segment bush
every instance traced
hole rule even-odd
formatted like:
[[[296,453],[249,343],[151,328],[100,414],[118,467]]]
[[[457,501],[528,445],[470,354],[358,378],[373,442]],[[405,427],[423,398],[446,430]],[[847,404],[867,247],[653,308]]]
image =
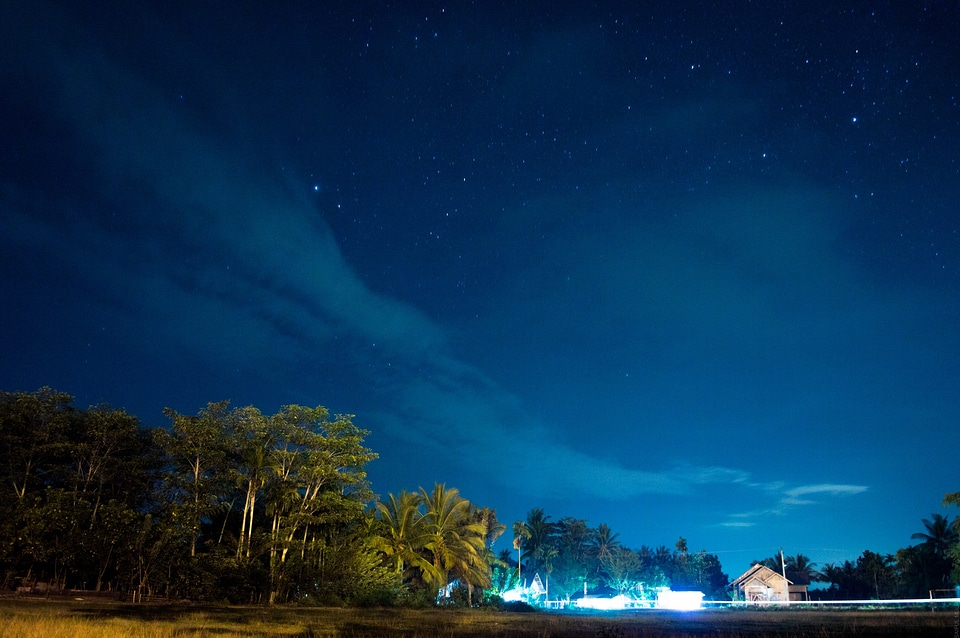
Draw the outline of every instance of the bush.
[[[435,594],[425,589],[403,589],[395,598],[397,606],[412,609],[427,609],[436,606],[436,599]]]

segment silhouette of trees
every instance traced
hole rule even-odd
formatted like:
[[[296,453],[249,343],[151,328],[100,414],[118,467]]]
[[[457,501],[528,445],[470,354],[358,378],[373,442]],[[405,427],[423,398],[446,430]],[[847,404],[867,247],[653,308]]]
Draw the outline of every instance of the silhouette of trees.
[[[539,507],[511,526],[512,547],[496,555],[494,544],[507,530],[491,508],[475,506],[455,489],[441,484],[376,500],[366,477],[366,465],[378,456],[363,444],[368,433],[354,425],[351,415],[332,415],[323,407],[286,406],[269,416],[252,407],[232,408],[227,401],[211,403],[192,416],[165,409],[169,424],[150,430],[126,412],[105,406],[76,409],[71,396],[46,387],[32,393],[0,393],[0,563],[6,588],[35,586],[113,591],[136,600],[149,596],[257,602],[307,601],[320,604],[435,604],[440,600],[472,605],[540,575],[552,600],[620,593],[652,598],[659,587],[701,590],[711,599],[723,599],[728,581],[715,554],[692,550],[682,536],[671,550],[665,545],[628,549],[606,523],[591,528],[585,520],[565,516],[555,522]],[[847,599],[928,597],[931,590],[952,588],[960,575],[960,520],[934,513],[910,539],[917,542],[885,556],[866,550],[854,561],[825,565],[821,572],[807,555],[773,556],[761,562],[796,582],[823,580],[830,584],[822,596]],[[944,504],[960,505],[960,493],[945,495]]]

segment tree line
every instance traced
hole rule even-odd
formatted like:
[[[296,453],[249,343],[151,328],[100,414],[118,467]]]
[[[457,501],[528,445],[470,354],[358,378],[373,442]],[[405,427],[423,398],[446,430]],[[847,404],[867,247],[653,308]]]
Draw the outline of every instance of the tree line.
[[[289,405],[270,416],[252,407],[230,408],[228,402],[212,403],[193,416],[167,409],[168,428],[144,428],[136,417],[105,405],[77,410],[68,394],[45,388],[33,393],[3,393],[0,400],[0,552],[5,587],[29,588],[41,581],[51,588],[125,592],[136,598],[159,596],[175,598],[277,602],[341,592],[354,599],[390,582],[372,549],[365,505],[372,497],[364,467],[377,456],[362,444],[366,432],[354,426],[349,415],[330,415],[326,409]]]
[[[514,552],[506,550],[501,554],[502,568],[498,571],[498,591],[508,590],[518,582],[527,586],[536,576],[542,580],[545,598],[569,602],[574,598],[585,594],[609,596],[623,594],[640,599],[655,600],[657,591],[666,587],[676,590],[698,590],[711,599],[726,599],[725,591],[729,581],[716,555],[704,551],[690,552],[686,540],[681,536],[672,550],[662,545],[655,548],[644,546],[634,550],[621,543],[618,535],[603,523],[592,529],[583,519],[567,517],[554,521],[541,508],[533,508],[524,521],[518,521],[512,526]]]
[[[627,549],[607,525],[591,527],[583,520],[564,516],[555,522],[538,507],[508,529],[513,548],[494,553],[494,542],[508,531],[493,509],[477,506],[443,483],[377,499],[367,478],[365,466],[378,456],[363,443],[368,432],[355,426],[352,415],[330,414],[325,408],[288,405],[270,416],[253,407],[231,407],[228,402],[210,403],[193,416],[166,409],[167,425],[147,428],[134,416],[106,405],[77,409],[67,394],[46,387],[34,392],[0,393],[0,589],[71,589],[104,592],[138,601],[150,597],[237,602],[371,605],[500,604],[500,595],[523,585],[531,602],[620,593],[650,599],[660,587],[700,590],[713,599],[725,599],[728,580],[717,557],[704,551],[690,552],[682,536],[673,547]],[[856,598],[869,586],[872,593],[918,593],[955,580],[960,552],[954,523],[934,517],[919,545],[879,559],[868,552],[854,563],[828,566],[811,577],[829,580],[831,596]],[[529,593],[535,579],[543,584],[543,591]]]
[[[842,563],[828,563],[821,570],[806,556],[799,554],[794,557],[778,555],[754,562],[763,564],[799,584],[818,582],[828,586],[811,591],[811,598],[826,600],[910,599],[934,597],[954,597],[960,578],[960,516],[951,521],[941,514],[935,513],[930,518],[922,520],[923,530],[913,534],[911,538],[920,542],[915,545],[904,547],[891,554],[881,554],[866,549],[855,561],[847,560]],[[958,495],[946,495],[945,504],[955,503]]]

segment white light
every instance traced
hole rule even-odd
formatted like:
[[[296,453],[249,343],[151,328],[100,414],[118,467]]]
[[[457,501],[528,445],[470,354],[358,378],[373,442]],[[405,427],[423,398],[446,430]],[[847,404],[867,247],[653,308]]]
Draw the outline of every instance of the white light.
[[[613,610],[621,610],[637,606],[637,601],[622,594],[611,598],[593,597],[586,597],[578,599],[575,603],[577,607],[588,609],[592,609],[608,611]]]
[[[691,591],[674,592],[668,589],[658,592],[656,607],[661,609],[665,609],[681,611],[687,611],[700,609],[702,605],[703,592]]]

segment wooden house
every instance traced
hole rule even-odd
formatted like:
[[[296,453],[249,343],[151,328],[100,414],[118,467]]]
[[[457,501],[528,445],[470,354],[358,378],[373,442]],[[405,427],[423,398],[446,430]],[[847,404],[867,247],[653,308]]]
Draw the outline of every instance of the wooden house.
[[[785,577],[781,574],[761,564],[756,564],[732,581],[730,587],[736,589],[740,599],[753,602],[796,601],[808,600],[807,588],[810,580],[802,575],[788,574],[794,576],[795,581]]]

